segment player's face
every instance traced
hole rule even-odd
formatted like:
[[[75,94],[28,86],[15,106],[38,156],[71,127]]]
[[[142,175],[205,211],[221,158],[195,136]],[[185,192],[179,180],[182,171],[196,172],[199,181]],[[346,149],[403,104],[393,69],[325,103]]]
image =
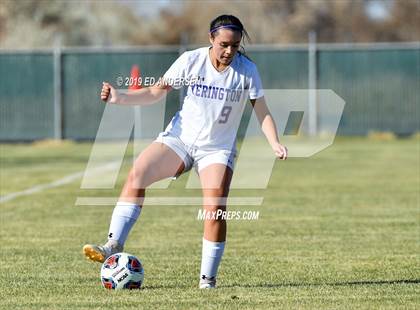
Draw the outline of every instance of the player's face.
[[[239,48],[242,37],[241,33],[237,31],[233,31],[229,29],[220,29],[215,33],[213,37],[210,34],[210,43],[211,41],[213,51],[212,52],[213,57],[216,57],[217,61],[224,65],[229,65]]]

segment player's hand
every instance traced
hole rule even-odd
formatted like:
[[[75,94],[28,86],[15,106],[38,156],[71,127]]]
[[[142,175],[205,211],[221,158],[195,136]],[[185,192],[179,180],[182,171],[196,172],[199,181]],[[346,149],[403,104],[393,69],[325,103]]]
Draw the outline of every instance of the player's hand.
[[[102,88],[100,96],[102,101],[103,101],[115,104],[116,103],[118,98],[116,89],[110,84],[106,82],[103,82]]]
[[[277,143],[277,144],[273,146],[273,150],[277,158],[281,159],[282,160],[286,160],[288,156],[288,152],[287,147],[279,143]]]

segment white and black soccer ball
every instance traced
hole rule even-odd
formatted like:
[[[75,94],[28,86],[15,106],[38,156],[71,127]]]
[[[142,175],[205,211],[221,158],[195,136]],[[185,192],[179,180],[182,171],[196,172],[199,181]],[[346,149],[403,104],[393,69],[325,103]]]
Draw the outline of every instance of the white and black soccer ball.
[[[101,270],[101,278],[102,284],[105,288],[110,289],[139,289],[143,283],[144,277],[144,270],[141,262],[138,258],[133,255],[126,253],[117,253],[108,257],[103,264]]]

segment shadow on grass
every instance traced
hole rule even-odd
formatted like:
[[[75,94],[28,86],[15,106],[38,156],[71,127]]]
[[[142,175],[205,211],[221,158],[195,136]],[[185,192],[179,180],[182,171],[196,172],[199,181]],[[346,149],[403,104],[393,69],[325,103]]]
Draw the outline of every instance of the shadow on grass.
[[[280,283],[276,284],[272,283],[264,283],[252,285],[250,284],[241,284],[221,285],[217,287],[221,288],[231,288],[235,287],[250,288],[260,288],[295,287],[305,287],[328,286],[336,286],[375,285],[381,285],[404,284],[420,284],[420,279],[410,279],[406,280],[389,280],[367,281],[354,281],[331,283]],[[150,286],[146,286],[142,287],[142,290],[148,290],[171,289],[183,289],[192,288],[191,286],[183,285],[154,285]]]
[[[140,288],[143,290],[150,290],[167,289],[184,289],[191,288],[191,286],[183,285],[151,285],[149,286],[145,286]]]
[[[408,279],[406,280],[381,280],[373,281],[375,280],[369,281],[351,281],[332,283],[280,283],[276,284],[270,283],[264,283],[252,285],[250,284],[241,284],[223,285],[219,287],[238,287],[261,288],[267,288],[284,287],[288,287],[321,286],[345,286],[380,285],[405,284],[420,284],[420,279]]]

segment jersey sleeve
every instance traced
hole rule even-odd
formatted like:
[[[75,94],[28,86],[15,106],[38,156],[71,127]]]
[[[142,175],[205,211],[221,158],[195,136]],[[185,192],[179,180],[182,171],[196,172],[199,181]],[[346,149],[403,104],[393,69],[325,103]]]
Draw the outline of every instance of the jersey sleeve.
[[[249,97],[251,100],[260,98],[264,96],[264,91],[263,91],[261,79],[257,68],[254,64],[250,69],[249,86],[248,90],[249,92]]]
[[[185,79],[186,75],[187,62],[188,58],[187,52],[184,52],[171,66],[166,72],[163,77],[164,82],[168,85],[175,89],[180,89],[183,85],[183,80]]]

